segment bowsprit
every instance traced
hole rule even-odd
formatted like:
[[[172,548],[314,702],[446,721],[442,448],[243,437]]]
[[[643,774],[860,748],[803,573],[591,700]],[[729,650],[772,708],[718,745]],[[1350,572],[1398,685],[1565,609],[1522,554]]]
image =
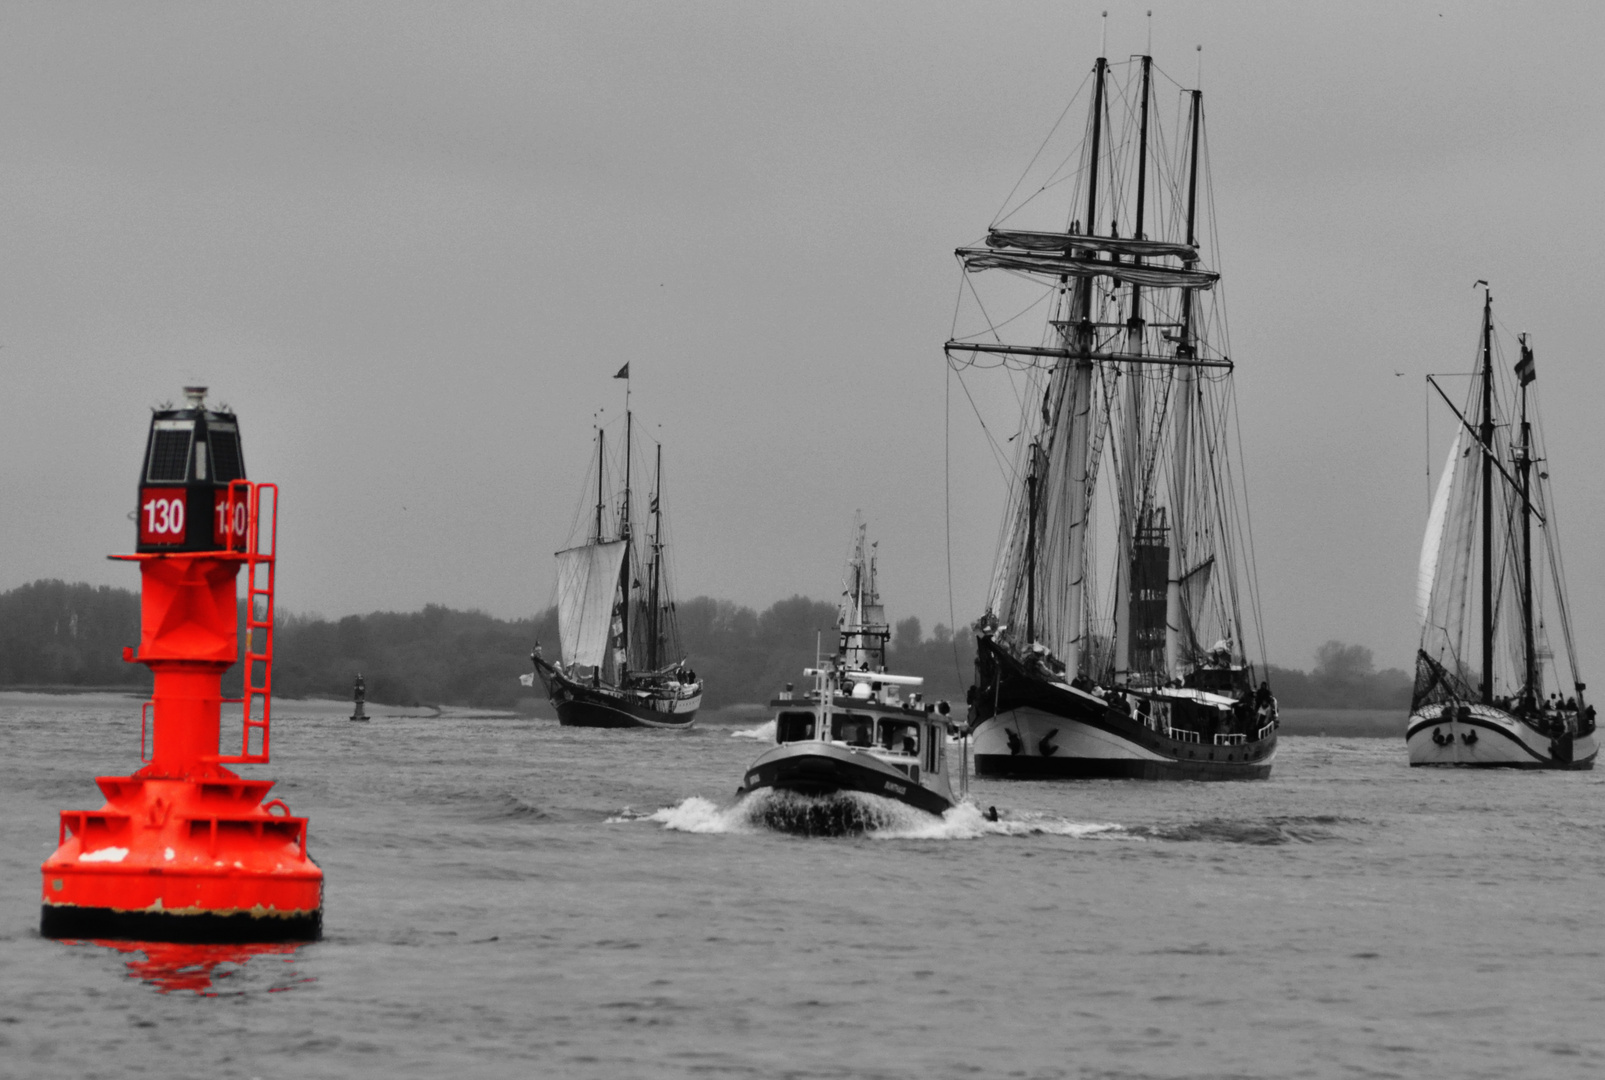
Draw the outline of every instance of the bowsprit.
[[[142,579],[140,646],[123,657],[150,667],[155,687],[142,717],[141,768],[129,776],[96,778],[107,803],[97,811],[62,811],[58,848],[43,865],[42,934],[47,937],[187,942],[309,941],[320,937],[323,873],[307,854],[306,818],[294,817],[280,799],[262,802],[274,781],[244,778],[227,767],[269,761],[277,487],[246,480],[235,415],[205,407],[205,387],[186,387],[186,407],[154,412],[141,476],[137,554],[115,557],[140,563]],[[243,730],[238,754],[219,753],[223,705],[239,706]],[[242,698],[223,698],[222,674],[243,661]],[[241,641],[237,583],[242,567],[247,580]]]

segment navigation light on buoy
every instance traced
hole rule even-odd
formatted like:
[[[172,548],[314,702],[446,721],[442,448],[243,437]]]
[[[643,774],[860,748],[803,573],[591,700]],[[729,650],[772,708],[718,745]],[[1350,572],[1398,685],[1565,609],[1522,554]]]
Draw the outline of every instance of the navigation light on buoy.
[[[255,942],[311,940],[320,937],[323,873],[307,854],[307,819],[293,816],[279,798],[262,803],[274,781],[243,778],[227,766],[265,764],[269,758],[278,487],[247,481],[235,414],[205,407],[206,387],[185,387],[185,407],[154,411],[139,486],[137,554],[113,557],[140,564],[142,637],[137,650],[124,649],[124,659],[148,665],[154,676],[154,690],[141,715],[141,767],[130,776],[95,778],[107,801],[99,811],[62,811],[56,851],[44,862],[41,932],[45,937],[187,942]],[[243,730],[238,754],[219,752],[224,705],[237,706]],[[243,698],[224,699],[221,675],[238,661],[244,664]],[[242,567],[247,580],[241,642],[237,582]]]

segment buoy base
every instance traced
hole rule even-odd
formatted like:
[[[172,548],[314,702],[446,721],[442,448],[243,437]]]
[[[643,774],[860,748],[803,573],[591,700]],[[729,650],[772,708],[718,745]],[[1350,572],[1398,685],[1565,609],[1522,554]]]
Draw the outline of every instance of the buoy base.
[[[201,944],[263,943],[315,941],[321,937],[321,910],[260,916],[249,912],[181,914],[44,904],[41,913],[41,936],[54,939],[99,939]]]
[[[99,811],[64,811],[61,815],[59,848],[42,864],[41,933],[47,937],[199,943],[277,942],[315,940],[321,928],[323,873],[306,851],[306,819],[291,815],[281,801],[262,802],[273,781],[242,778],[219,768],[203,776],[171,777],[144,775],[96,778],[108,802]]]

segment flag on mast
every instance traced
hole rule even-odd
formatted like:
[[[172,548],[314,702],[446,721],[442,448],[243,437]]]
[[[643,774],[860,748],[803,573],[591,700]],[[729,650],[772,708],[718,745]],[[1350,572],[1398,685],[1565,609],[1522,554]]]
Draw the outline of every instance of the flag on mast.
[[[1534,359],[1532,351],[1526,342],[1526,335],[1522,334],[1520,338],[1520,358],[1514,369],[1520,383],[1524,387],[1534,381],[1536,377]]]
[[[629,363],[624,364],[615,375],[614,378],[618,379],[620,378],[628,380],[630,376],[629,373]]]

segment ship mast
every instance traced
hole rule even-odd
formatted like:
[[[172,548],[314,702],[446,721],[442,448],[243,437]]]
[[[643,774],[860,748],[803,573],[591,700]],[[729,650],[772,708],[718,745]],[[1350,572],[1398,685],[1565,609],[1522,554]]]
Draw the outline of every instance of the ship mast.
[[[1085,569],[1086,535],[1089,512],[1087,484],[1091,438],[1090,412],[1093,364],[1092,279],[1077,279],[1074,357],[1070,393],[1070,441],[1067,470],[1069,535],[1067,556],[1071,578],[1067,594],[1064,658],[1068,675],[1080,674],[1080,655],[1085,624]],[[1091,143],[1088,163],[1089,183],[1085,219],[1089,235],[1095,234],[1098,182],[1107,59],[1101,54],[1096,61]]]
[[[1540,694],[1535,646],[1534,608],[1533,601],[1530,478],[1532,463],[1531,429],[1527,411],[1527,386],[1531,379],[1531,352],[1524,333],[1520,338],[1521,362],[1518,366],[1520,388],[1521,446],[1517,461],[1521,499],[1522,571],[1521,581],[1525,668],[1524,675],[1525,685],[1523,697],[1529,708],[1535,706]]]
[[[1147,501],[1142,482],[1142,435],[1143,365],[1133,362],[1125,374],[1127,394],[1127,421],[1123,450],[1125,462],[1120,519],[1120,568],[1117,576],[1114,681],[1118,683],[1130,680],[1134,627],[1132,623],[1132,594],[1137,585],[1134,563],[1136,530],[1140,527],[1141,508]],[[1133,238],[1139,240],[1144,238],[1151,56],[1141,57],[1140,126],[1135,220]],[[1129,315],[1127,321],[1127,352],[1135,357],[1143,354],[1143,321],[1141,315],[1141,285],[1134,282],[1131,286]],[[1134,255],[1133,262],[1140,264],[1143,257]]]
[[[1030,465],[1027,478],[1028,496],[1028,511],[1026,539],[1026,598],[1027,602],[1026,643],[1028,648],[1036,639],[1035,618],[1036,536],[1038,465],[1038,449],[1034,443],[1030,448]]]
[[[1486,705],[1491,704],[1493,696],[1494,623],[1493,618],[1493,516],[1492,495],[1494,422],[1492,413],[1493,375],[1491,353],[1491,289],[1485,288],[1485,301],[1483,331],[1482,414],[1479,434],[1483,450],[1481,469],[1482,519],[1481,614],[1482,680],[1479,699]]]
[[[605,431],[598,429],[598,467],[596,517],[596,528],[594,542],[601,543],[603,538],[604,486],[604,449]]]
[[[653,517],[652,552],[650,571],[650,612],[649,619],[650,633],[648,659],[648,669],[656,671],[661,664],[660,583],[662,542],[661,527],[661,443],[656,449],[656,465],[653,495],[650,506]]]
[[[1190,431],[1194,389],[1194,372],[1189,364],[1180,364],[1175,370],[1176,426],[1172,470],[1172,482],[1166,602],[1165,663],[1168,675],[1177,676],[1181,665],[1182,631],[1187,614],[1183,609],[1181,587],[1184,570],[1181,536],[1190,444]],[[1191,91],[1191,139],[1187,205],[1186,243],[1196,247],[1196,218],[1198,167],[1202,100],[1201,89]],[[1181,335],[1176,351],[1178,360],[1192,360],[1196,353],[1193,311],[1194,291],[1185,288],[1182,292]]]
[[[617,674],[618,680],[622,684],[628,667],[630,634],[629,615],[631,573],[631,497],[630,460],[632,452],[632,433],[633,415],[627,408],[626,417],[626,440],[625,471],[620,536],[625,541],[620,576],[621,598],[619,609],[622,647],[620,651],[623,658]]]

